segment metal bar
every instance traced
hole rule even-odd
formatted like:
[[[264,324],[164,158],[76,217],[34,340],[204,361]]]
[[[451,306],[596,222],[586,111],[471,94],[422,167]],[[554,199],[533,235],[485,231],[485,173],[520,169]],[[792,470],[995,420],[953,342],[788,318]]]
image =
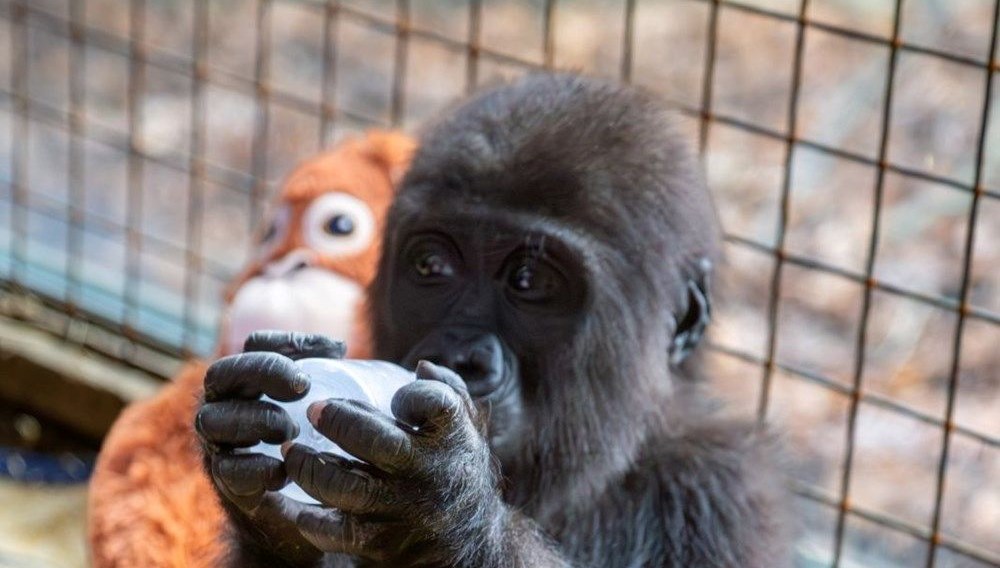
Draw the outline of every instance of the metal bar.
[[[904,52],[920,54],[950,61],[968,67],[990,68],[991,63],[984,59],[950,52],[940,49],[901,40],[895,47]],[[890,39],[882,36],[808,18],[804,25],[835,35],[868,43],[890,47],[892,43]],[[795,15],[735,0],[686,0],[690,2],[717,4],[729,9],[796,24],[799,18]],[[357,19],[376,24],[388,33],[393,33],[394,24],[392,19],[388,19],[353,5],[341,5],[340,11]],[[460,49],[464,49],[464,42],[453,40],[431,30],[420,28],[412,28],[412,35],[434,40],[438,40]],[[282,0],[283,3],[292,4],[320,12],[324,10],[324,3],[313,0]],[[484,49],[482,54],[502,58],[511,58],[527,66],[538,67],[538,63],[518,59],[510,54]],[[30,6],[30,11],[57,18],[61,17],[42,6]],[[18,0],[3,0],[7,2],[13,2]]]
[[[248,174],[207,160],[204,163],[208,178],[213,182],[233,190],[251,194],[254,179]],[[129,148],[127,136],[116,129],[89,121],[84,139],[96,142],[115,150],[128,154]],[[69,129],[67,125],[70,119],[65,111],[44,102],[29,98],[30,107],[27,113],[32,120],[45,123],[56,128]],[[140,147],[133,150],[145,161],[186,174],[189,155],[185,153],[169,152],[154,154],[146,152]],[[0,88],[0,105],[16,107],[16,99],[12,93]],[[354,115],[350,115],[341,111],[334,110],[335,115],[354,119],[358,118]],[[279,97],[275,96],[275,104],[281,104]],[[383,123],[372,118],[374,125]],[[284,104],[288,108],[302,108]]]
[[[83,247],[84,236],[83,217],[86,201],[85,174],[82,142],[85,138],[86,54],[83,36],[79,28],[84,19],[86,11],[86,0],[77,0],[69,4],[70,16],[68,31],[70,42],[68,84],[69,106],[69,130],[67,134],[68,149],[67,176],[69,197],[66,209],[66,216],[68,223],[65,246],[67,251],[65,271],[67,276],[66,301],[72,316],[77,310],[81,288],[80,263],[84,254]]]
[[[543,43],[542,47],[544,68],[550,69],[554,68],[555,56],[554,33],[556,0],[545,0],[543,14]]]
[[[807,18],[804,22],[806,26],[845,38],[887,47],[894,47],[904,52],[926,55],[969,67],[987,68],[992,64],[982,59],[953,53],[930,47],[903,41],[894,42],[889,38],[832,24],[815,21]],[[800,20],[797,16],[735,0],[718,0],[721,5],[732,10],[790,23],[796,23]],[[688,0],[702,3],[715,2],[717,0]]]
[[[959,180],[933,174],[885,162],[859,154],[796,136],[795,143],[801,146],[853,162],[874,167],[884,167],[888,172],[899,175],[941,185],[948,188],[971,194],[976,190],[969,184]],[[774,140],[787,141],[788,135],[767,127],[755,124],[742,119],[721,113],[713,112],[706,116],[700,109],[681,104],[675,104],[676,109],[684,115],[711,121]],[[1000,199],[1000,191],[987,188],[982,188],[983,196],[994,199]]]
[[[789,101],[787,111],[787,139],[785,144],[784,167],[782,180],[776,241],[776,250],[772,274],[768,307],[768,325],[766,365],[763,373],[757,413],[758,422],[763,423],[766,418],[771,388],[777,344],[778,324],[788,220],[789,216],[793,165],[800,89],[802,77],[806,26],[805,19],[809,6],[809,0],[800,0],[798,24],[796,28],[795,48],[793,57]]]
[[[849,505],[846,509],[846,514],[860,518],[885,528],[923,540],[931,540],[931,535],[927,529],[892,515],[853,505]],[[939,543],[942,548],[946,548],[959,555],[990,565],[1000,565],[1000,555],[994,552],[951,537],[942,536]],[[842,509],[839,501],[834,497],[819,489],[800,482],[793,482],[793,492],[802,497],[823,505],[837,509]]]
[[[17,286],[21,285],[20,269],[26,258],[25,250],[27,229],[27,215],[28,195],[24,190],[28,183],[28,155],[30,136],[30,123],[28,116],[30,109],[30,100],[28,93],[29,51],[27,19],[27,8],[21,1],[10,4],[11,40],[10,62],[14,115],[11,121],[11,149],[10,166],[12,183],[9,219],[11,250],[10,278]]]
[[[735,117],[715,112],[705,105],[705,101],[711,101],[711,82],[714,65],[714,42],[707,42],[706,73],[703,84],[702,105],[698,108],[682,104],[674,105],[681,113],[701,119],[704,131],[712,121],[777,140],[786,141],[788,135]],[[969,184],[959,180],[889,163],[880,164],[877,159],[796,136],[795,141],[798,145],[854,162],[875,167],[886,167],[889,172],[941,185],[971,194],[977,190]],[[256,92],[254,79],[229,70],[210,67],[205,81],[212,85],[251,94]],[[284,91],[268,86],[273,103],[301,112],[322,117],[324,107],[293,92]],[[147,50],[147,65],[184,75],[190,67],[190,59],[163,51]],[[127,43],[103,31],[84,27],[83,31],[86,42],[94,47],[125,56],[129,55]],[[339,5],[337,13],[390,34],[396,29],[394,21],[380,18],[347,5]],[[52,34],[65,34],[66,20],[32,7],[27,7],[32,16],[29,25],[42,25]],[[438,43],[447,48],[467,52],[471,48],[466,42],[454,40],[437,33],[410,28],[410,36]],[[502,63],[533,69],[543,68],[539,64],[490,50],[478,45],[475,49],[478,55]],[[384,124],[381,119],[355,110],[330,106],[328,110],[337,116],[372,125]],[[1000,189],[982,188],[983,197],[1000,200]],[[715,36],[711,16],[709,34],[710,41]],[[10,92],[0,89],[0,96],[14,96]],[[209,170],[225,167],[206,164]],[[156,160],[154,156],[147,156],[147,160]],[[704,2],[710,0],[690,0]]]
[[[623,32],[620,77],[623,82],[631,84],[634,64],[635,26],[635,15],[637,0],[625,0],[624,13]]]
[[[322,78],[320,99],[321,103],[321,112],[319,134],[319,148],[325,148],[332,138],[336,117],[335,105],[337,73],[336,55],[339,33],[339,2],[335,0],[327,0],[323,16]]]
[[[187,255],[192,253],[185,248],[152,235],[145,235],[144,240],[144,250],[159,256],[161,260],[180,266],[186,261]],[[39,192],[34,192],[31,205],[27,208],[32,212],[45,216],[53,220],[62,220],[68,203]],[[84,224],[93,230],[89,230],[87,234],[98,235],[108,238],[117,237],[126,231],[126,225],[107,218],[87,212],[82,217]],[[233,271],[211,259],[199,255],[199,262],[204,268],[204,273],[224,283],[229,281],[234,275]],[[29,185],[24,191],[27,195],[32,192]]]
[[[83,134],[85,140],[97,143],[123,154],[130,152],[127,135],[110,128],[90,122]],[[30,120],[69,131],[68,123],[72,120],[66,112],[47,103],[29,98],[30,107],[26,114]],[[217,164],[206,162],[205,166],[211,181],[234,191],[249,193],[251,181],[248,175]],[[187,165],[188,154],[168,153],[157,155],[144,152],[141,148],[136,150],[138,155],[145,161],[182,173],[188,173]],[[11,103],[13,96],[7,97],[7,91],[0,90],[0,105],[16,110],[16,105]]]
[[[395,34],[395,22],[349,5],[339,5],[338,14],[388,34]],[[127,57],[127,45],[116,36],[98,29],[84,27],[84,31],[88,44]],[[228,88],[253,91],[253,79],[226,69],[210,68],[211,84]],[[183,74],[189,65],[185,57],[161,51],[147,50],[147,65]],[[968,183],[890,164],[888,171],[945,185],[971,193],[975,190]],[[708,119],[784,141],[787,135],[736,118],[712,113]],[[410,36],[440,44],[444,48],[466,52],[469,48],[468,42],[451,39],[439,33],[418,28],[410,28]],[[291,92],[284,92],[271,87],[274,103],[289,105],[298,111],[321,113],[316,104]],[[533,69],[544,68],[540,64],[480,46],[476,49],[480,56],[502,63]],[[38,7],[26,7],[33,16],[29,24],[45,24],[53,34],[64,33],[65,20]],[[797,144],[870,165],[878,165],[874,159],[804,139],[798,139]],[[361,122],[378,125],[381,119],[348,109],[336,109],[337,114]],[[760,9],[722,0],[688,0],[700,2],[713,2],[718,1],[720,5],[739,10],[756,11]],[[677,104],[678,109],[687,114],[700,117],[704,114],[703,109]],[[843,35],[851,30],[840,29],[832,31],[815,22],[808,21],[807,25]],[[304,0],[282,0],[315,9],[315,3]],[[984,196],[1000,200],[1000,191],[987,188]],[[915,51],[919,49],[901,42],[897,48],[904,51]],[[774,12],[775,17],[795,21],[794,17]],[[889,42],[872,35],[881,44],[889,47]],[[987,64],[978,64],[981,69],[990,69]],[[927,53],[935,58],[941,54]]]
[[[849,402],[846,430],[846,440],[839,494],[841,508],[837,520],[834,537],[834,566],[839,566],[842,558],[846,520],[846,508],[850,500],[851,478],[854,455],[854,445],[858,411],[864,371],[867,342],[868,321],[872,305],[873,286],[865,284],[855,349],[856,349],[851,391],[853,395]],[[874,274],[879,238],[886,172],[886,168],[878,167],[874,191],[871,229],[865,269],[865,283],[870,283]],[[879,162],[884,164],[888,157],[890,128],[896,71],[899,50],[893,46],[890,50],[883,104],[880,139]],[[894,41],[900,37],[903,6],[903,0],[895,0],[892,37]]]
[[[195,0],[192,10],[192,25],[191,48],[192,55],[190,100],[191,108],[189,120],[190,135],[189,142],[190,153],[188,167],[187,210],[186,219],[184,283],[184,333],[182,341],[184,354],[189,357],[194,353],[195,308],[200,296],[200,276],[205,271],[201,261],[202,245],[202,232],[205,184],[205,170],[203,162],[206,142],[206,102],[204,93],[205,60],[209,43],[209,0]]]
[[[883,395],[862,390],[858,395],[859,400],[877,407],[897,413],[935,427],[944,427],[944,422],[930,414],[908,406]],[[817,372],[798,365],[776,361],[773,365],[779,370],[798,380],[803,380],[848,397],[854,396],[850,386]],[[710,350],[748,363],[765,367],[766,359],[740,349],[713,342],[707,342],[706,346]],[[972,440],[1000,450],[1000,438],[956,424],[953,431]]]
[[[468,27],[466,61],[465,88],[466,94],[470,94],[475,90],[478,83],[478,78],[481,47],[480,43],[481,39],[482,21],[482,0],[470,0],[469,5]]]
[[[409,0],[396,0],[396,28],[390,115],[390,121],[393,127],[400,127],[405,116],[406,88],[406,73],[408,62],[409,33],[411,26]]]
[[[958,393],[961,368],[962,346],[972,284],[972,268],[978,216],[981,200],[981,185],[985,169],[987,134],[991,116],[994,73],[988,70],[984,75],[985,88],[977,144],[974,180],[973,184],[977,189],[972,198],[966,229],[962,274],[959,297],[960,302],[953,343],[944,422],[942,429],[942,443],[936,480],[934,506],[932,517],[927,563],[928,568],[935,567],[937,549],[940,545],[942,535],[940,531],[944,495],[946,487],[952,432],[954,428],[955,405]],[[990,46],[991,67],[995,67],[1000,13],[1000,0],[996,0],[993,7]]]
[[[712,105],[717,46],[718,40],[719,0],[713,0],[710,5],[707,28],[702,83],[700,109],[692,109],[692,113],[700,119],[699,140],[699,150],[701,155],[705,155],[708,147],[709,129],[713,114],[713,105]]]
[[[144,235],[141,230],[143,210],[144,164],[140,154],[143,148],[142,105],[146,86],[145,65],[145,0],[129,0],[129,69],[127,89],[126,110],[128,125],[128,141],[129,147],[127,167],[126,222],[125,230],[126,246],[126,262],[124,296],[125,311],[123,318],[125,336],[130,340],[136,335],[139,301],[138,297],[139,285],[142,278],[141,255]]]
[[[256,232],[267,193],[268,155],[270,120],[270,107],[271,91],[270,87],[271,23],[272,0],[257,0],[255,21],[256,35],[255,42],[254,97],[255,112],[254,131],[251,147],[252,162],[251,167],[252,182],[249,224],[251,232]]]
[[[814,259],[785,251],[783,254],[784,262],[836,276],[864,285],[870,285],[876,290],[958,314],[961,310],[960,303],[956,300],[948,297],[931,295],[880,280],[874,277],[868,279],[864,274],[839,267]],[[779,254],[773,247],[738,235],[726,234],[724,237],[725,241],[752,250],[770,255]],[[1000,313],[990,311],[986,309],[969,306],[965,313],[968,317],[996,325],[1000,325]]]

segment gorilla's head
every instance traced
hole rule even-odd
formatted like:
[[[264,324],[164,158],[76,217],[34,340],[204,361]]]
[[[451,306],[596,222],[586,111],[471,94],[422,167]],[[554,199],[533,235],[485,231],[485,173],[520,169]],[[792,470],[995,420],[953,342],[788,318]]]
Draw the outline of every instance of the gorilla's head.
[[[715,214],[694,156],[676,132],[671,116],[656,99],[634,89],[568,74],[533,75],[475,96],[429,127],[389,215],[383,254],[372,292],[376,356],[410,366],[424,358],[454,368],[487,414],[490,442],[503,467],[545,483],[544,477],[582,468],[612,469],[633,459],[636,446],[649,424],[662,425],[671,390],[670,369],[696,345],[708,317],[705,278],[719,247]]]

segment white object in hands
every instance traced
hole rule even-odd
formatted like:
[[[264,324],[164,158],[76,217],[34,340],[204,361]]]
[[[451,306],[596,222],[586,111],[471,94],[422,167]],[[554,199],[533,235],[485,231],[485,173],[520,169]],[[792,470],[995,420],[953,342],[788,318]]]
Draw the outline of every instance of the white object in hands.
[[[310,390],[302,399],[290,402],[280,402],[263,395],[261,399],[274,403],[284,409],[299,426],[299,435],[291,441],[311,447],[318,452],[328,452],[352,459],[356,459],[313,428],[306,416],[308,406],[313,402],[334,398],[358,400],[370,404],[382,412],[391,415],[391,402],[394,395],[401,387],[415,380],[415,374],[389,362],[373,360],[343,360],[320,358],[309,358],[295,362],[310,378]],[[279,492],[297,501],[314,504],[318,502],[303,491],[297,484],[290,483]],[[280,446],[260,443],[248,450],[281,459]]]

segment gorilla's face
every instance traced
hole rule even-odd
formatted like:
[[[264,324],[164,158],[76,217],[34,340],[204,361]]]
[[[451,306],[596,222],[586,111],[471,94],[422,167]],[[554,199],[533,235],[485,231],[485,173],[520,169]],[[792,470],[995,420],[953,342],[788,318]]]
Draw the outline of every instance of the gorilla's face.
[[[388,216],[379,269],[370,294],[375,356],[413,366],[421,358],[451,366],[466,382],[488,418],[489,441],[509,479],[524,474],[554,477],[584,468],[593,474],[599,461],[611,472],[642,438],[644,427],[655,427],[673,389],[669,369],[694,346],[707,319],[703,261],[714,256],[716,233],[711,204],[691,155],[668,126],[658,103],[610,87],[584,88],[576,78],[556,77],[524,81],[517,88],[488,92],[466,104],[426,133]]]
[[[525,414],[525,398],[531,399],[536,387],[571,341],[587,297],[585,268],[578,253],[567,242],[525,219],[503,212],[463,215],[456,212],[446,216],[437,215],[412,220],[395,233],[393,248],[383,266],[387,308],[395,324],[382,346],[383,354],[412,368],[421,358],[447,366],[458,372],[466,382],[471,395],[488,411],[490,441],[501,456],[517,430],[517,423],[535,421]]]

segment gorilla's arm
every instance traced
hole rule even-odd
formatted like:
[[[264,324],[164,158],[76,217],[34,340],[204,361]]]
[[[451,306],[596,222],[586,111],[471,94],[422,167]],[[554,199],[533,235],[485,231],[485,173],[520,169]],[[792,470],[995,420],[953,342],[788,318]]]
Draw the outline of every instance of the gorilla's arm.
[[[313,405],[308,416],[318,430],[373,466],[365,466],[293,444],[286,451],[286,465],[262,456],[234,455],[217,446],[223,438],[230,447],[258,439],[287,438],[287,426],[260,407],[252,417],[240,413],[252,391],[278,396],[294,394],[298,369],[278,353],[257,354],[218,361],[207,379],[207,400],[197,420],[212,475],[230,517],[233,537],[229,560],[231,566],[351,566],[344,554],[358,558],[361,565],[514,567],[569,566],[783,566],[780,477],[754,474],[773,469],[776,453],[768,435],[749,425],[710,420],[650,437],[628,471],[608,484],[595,500],[557,495],[554,515],[537,521],[506,505],[498,489],[498,477],[477,413],[463,381],[448,369],[425,363],[418,365],[418,381],[400,391],[393,403],[393,411],[403,424],[357,402],[330,401]],[[285,483],[285,469],[305,490],[334,509],[304,507],[273,492]],[[243,400],[220,402],[223,393],[247,395]]]
[[[479,438],[472,432],[465,441],[457,431],[433,441],[433,449],[411,462],[405,475],[379,479],[341,460],[320,456],[297,446],[286,456],[290,476],[317,498],[346,512],[314,511],[299,517],[299,527],[318,549],[353,554],[378,566],[558,567],[563,566],[775,567],[786,566],[781,477],[756,474],[773,468],[779,455],[772,437],[755,426],[737,422],[709,421],[652,437],[629,471],[609,483],[596,499],[559,496],[554,515],[538,522],[503,503],[496,488],[496,476],[484,460],[487,450],[467,442]],[[395,411],[413,421],[419,413],[433,411],[438,428],[472,427],[456,410],[460,401],[440,387],[449,386],[446,369],[421,365],[422,387],[402,394]],[[371,430],[358,437],[368,411],[358,405],[326,404],[314,421],[318,429],[336,440],[371,439]],[[375,451],[395,457],[414,456],[414,449],[399,438]],[[353,448],[375,462],[382,461],[369,450]]]
[[[681,438],[661,446],[650,469],[659,481],[661,514],[657,515],[664,540],[665,566],[717,566],[780,567],[788,565],[784,499],[788,498],[784,477],[778,473],[782,457],[779,444],[772,434],[757,424],[717,420],[690,427]]]
[[[778,446],[770,434],[749,423],[717,421],[694,426],[676,434],[652,438],[630,471],[608,486],[600,498],[591,503],[569,503],[546,524],[565,549],[582,566],[660,566],[681,568],[697,566],[767,568],[788,566],[786,539],[787,521],[782,503],[785,493],[782,475],[761,475],[774,470],[781,458]]]

